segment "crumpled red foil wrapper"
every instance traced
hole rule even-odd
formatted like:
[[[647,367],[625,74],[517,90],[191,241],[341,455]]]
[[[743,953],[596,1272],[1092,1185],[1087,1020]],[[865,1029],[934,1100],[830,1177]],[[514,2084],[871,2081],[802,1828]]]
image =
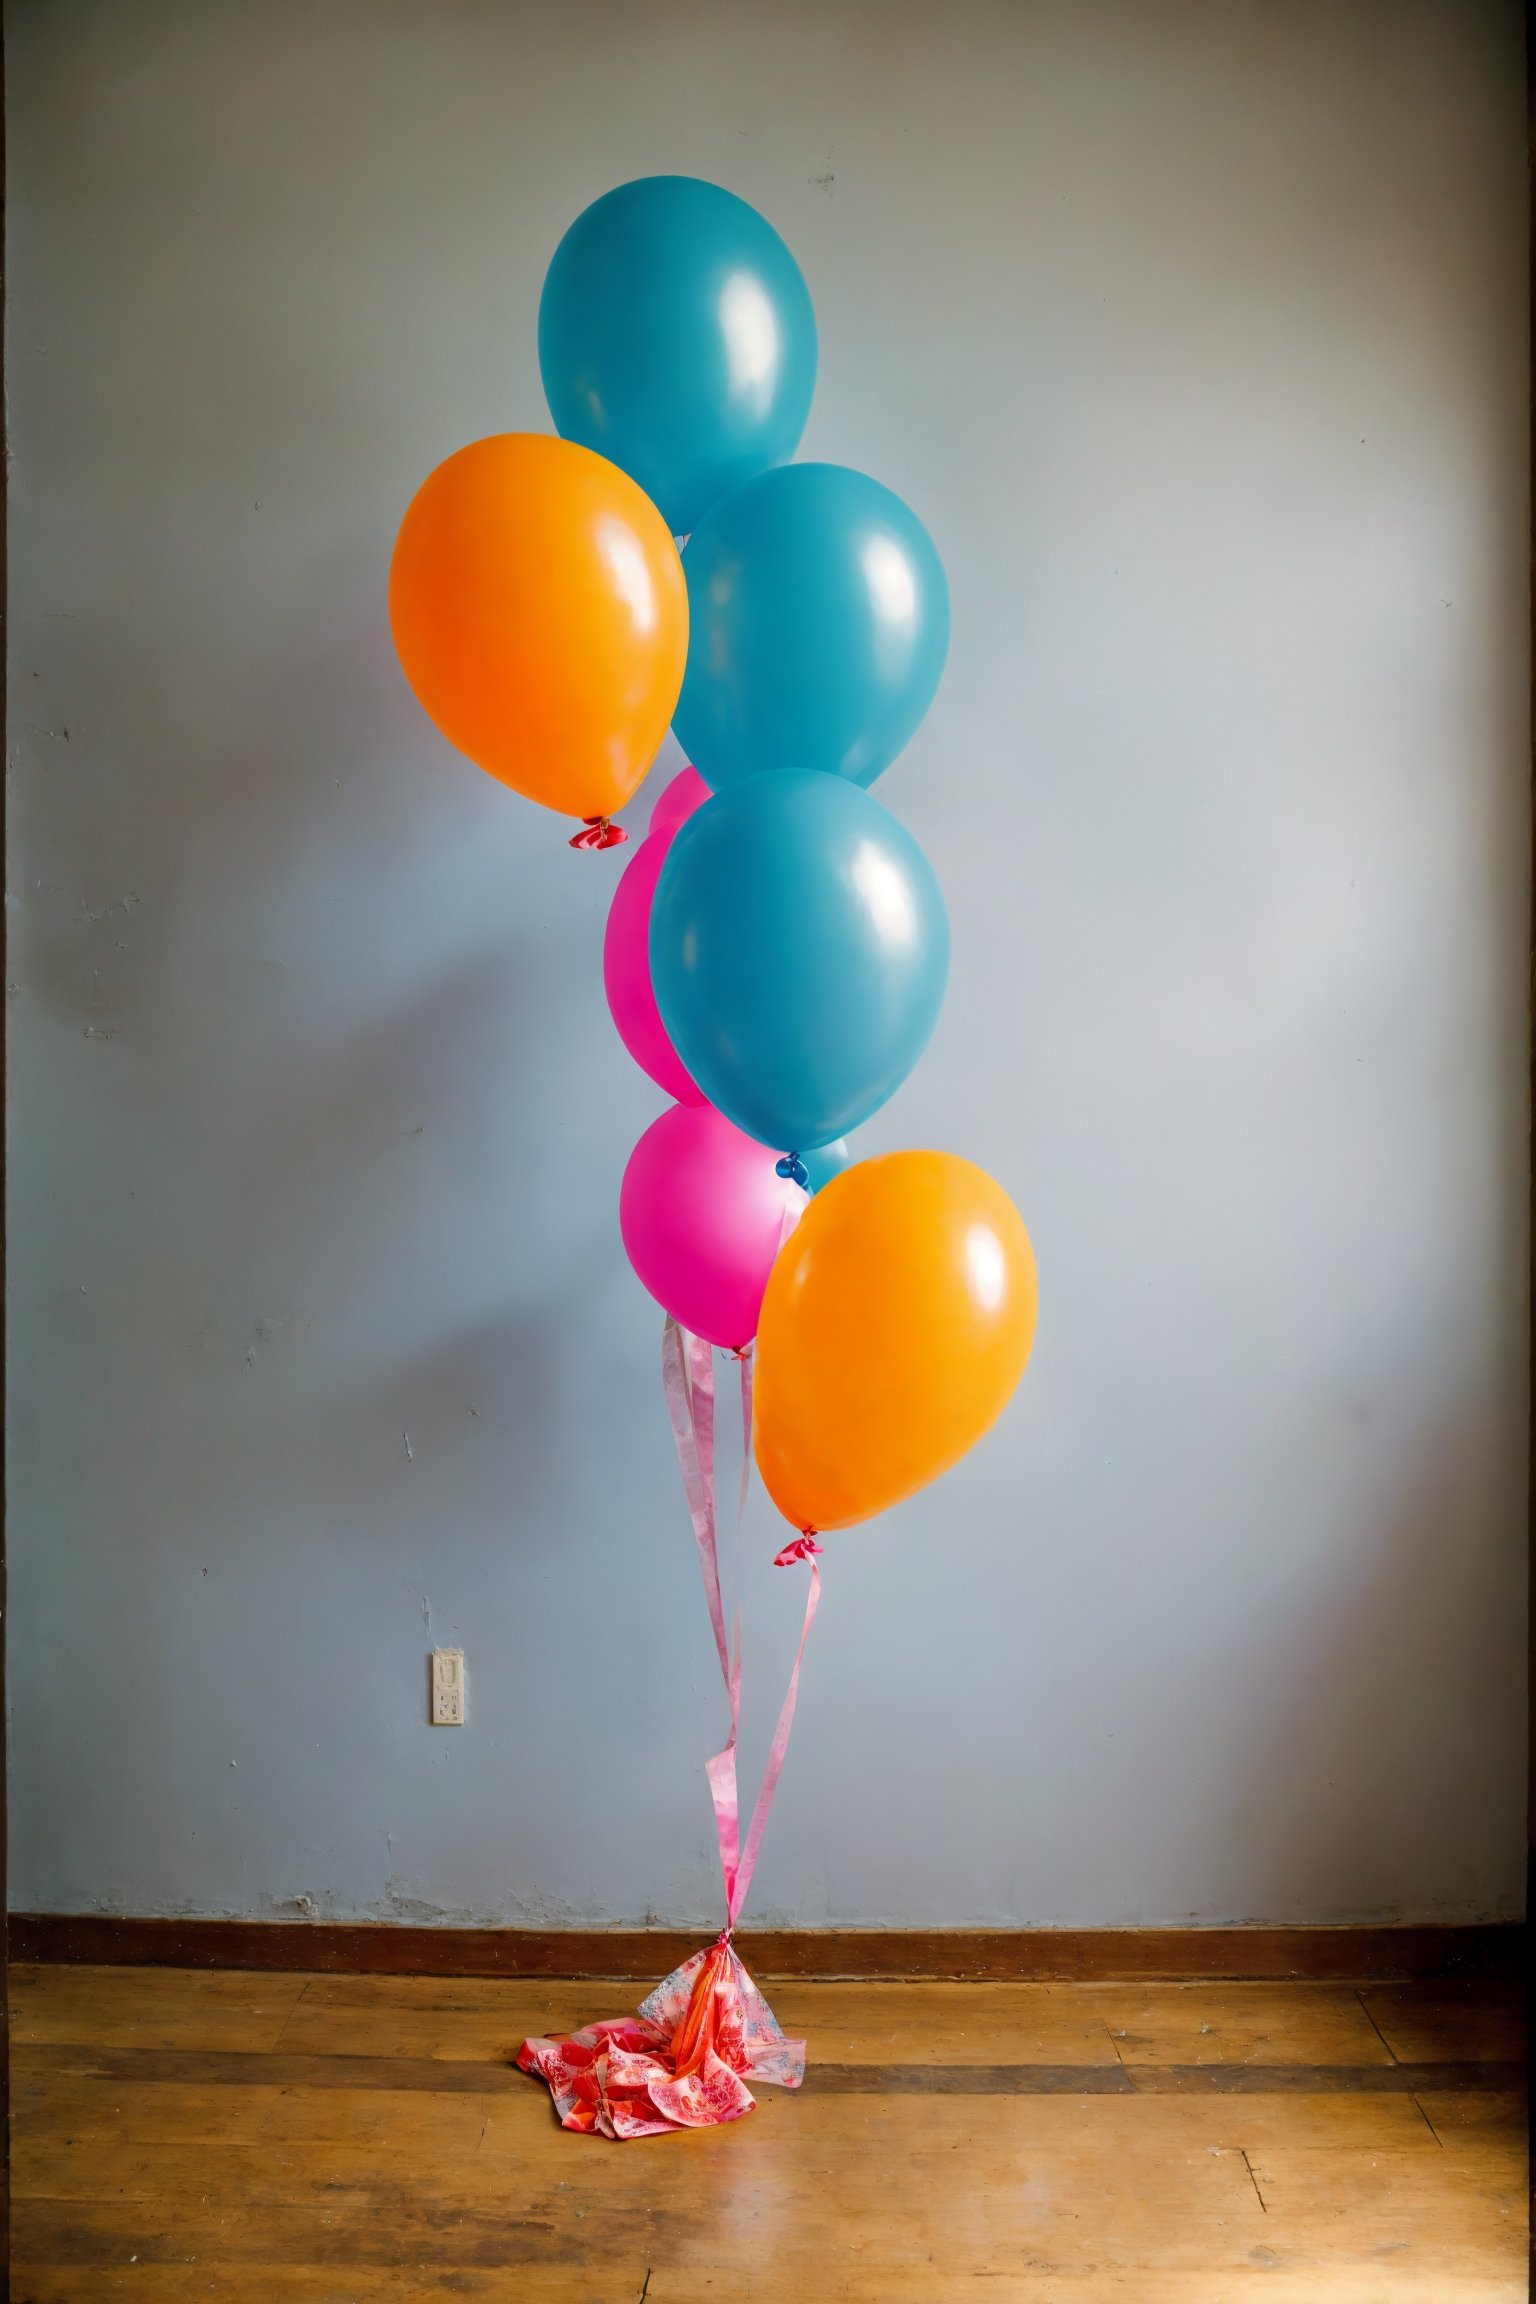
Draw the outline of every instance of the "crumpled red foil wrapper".
[[[516,2064],[548,2082],[563,2127],[618,2140],[719,2124],[740,2118],[755,2107],[747,2081],[793,2088],[802,2084],[806,2043],[786,2037],[725,1935],[672,1972],[642,2003],[636,2016],[594,2022],[570,2035],[524,2040]]]

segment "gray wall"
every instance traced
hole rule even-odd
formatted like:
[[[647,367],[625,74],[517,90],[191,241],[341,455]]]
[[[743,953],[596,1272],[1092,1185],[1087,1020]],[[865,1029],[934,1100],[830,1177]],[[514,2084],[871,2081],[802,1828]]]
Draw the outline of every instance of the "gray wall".
[[[600,923],[618,860],[572,857],[557,826],[446,750],[392,663],[382,593],[396,518],[432,463],[487,430],[544,425],[534,327],[541,272],[563,226],[601,189],[658,168],[714,176],[762,206],[795,247],[817,301],[824,369],[805,452],[867,467],[919,508],[952,572],[956,646],[929,724],[879,788],[933,855],[957,931],[948,1009],[927,1059],[866,1137],[964,1151],[1006,1183],[1034,1231],[1044,1294],[1036,1360],[1002,1428],[936,1490],[833,1548],[796,1739],[753,1905],[761,1920],[1086,1923],[1490,1916],[1516,1909],[1520,1833],[1525,800],[1522,107],[1518,8],[1469,0],[749,2],[32,0],[10,10],[13,1895],[26,1908],[696,1922],[718,1909],[704,1781],[722,1710],[658,1380],[658,1316],[623,1263],[614,1208],[623,1159],[658,1102],[612,1038],[598,984]],[[748,1529],[752,1751],[761,1751],[801,1596],[760,1498]],[[467,1648],[471,1726],[424,1725],[426,1650]]]

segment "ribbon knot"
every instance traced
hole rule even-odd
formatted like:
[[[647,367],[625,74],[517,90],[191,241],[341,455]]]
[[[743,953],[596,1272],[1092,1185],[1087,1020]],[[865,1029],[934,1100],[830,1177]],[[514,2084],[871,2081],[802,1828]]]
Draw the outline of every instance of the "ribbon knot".
[[[604,850],[625,843],[628,836],[623,827],[604,816],[593,816],[585,819],[583,829],[569,839],[568,845],[574,850]]]
[[[811,1561],[825,1552],[817,1540],[814,1531],[806,1530],[778,1553],[773,1563],[776,1567],[790,1565],[803,1561]]]

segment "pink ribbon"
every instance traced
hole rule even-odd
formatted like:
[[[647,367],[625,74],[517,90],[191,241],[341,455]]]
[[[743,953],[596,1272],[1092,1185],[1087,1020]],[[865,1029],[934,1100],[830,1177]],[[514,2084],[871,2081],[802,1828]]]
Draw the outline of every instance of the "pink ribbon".
[[[807,1561],[811,1575],[800,1641],[742,1850],[737,1755],[741,1710],[741,1640],[739,1607],[728,1642],[719,1567],[714,1464],[714,1376],[712,1347],[668,1317],[663,1338],[664,1387],[699,1557],[710,1618],[730,1711],[730,1736],[723,1750],[705,1764],[716,1820],[729,1935],[746,1900],[790,1740],[806,1643],[820,1599],[820,1579],[815,1557],[822,1549],[809,1529],[778,1553],[775,1566]],[[752,1422],[752,1362],[750,1345],[735,1355],[740,1364],[743,1452],[737,1526],[746,1505],[750,1479]]]
[[[809,1532],[776,1556],[775,1565],[788,1565],[803,1558],[810,1565],[810,1579],[800,1640],[780,1712],[736,1880],[734,1896],[728,1896],[728,1914],[731,1927],[746,1898],[770,1814],[789,1743],[797,1700],[800,1674],[810,1630],[820,1601],[820,1577],[814,1556],[823,1550]]]

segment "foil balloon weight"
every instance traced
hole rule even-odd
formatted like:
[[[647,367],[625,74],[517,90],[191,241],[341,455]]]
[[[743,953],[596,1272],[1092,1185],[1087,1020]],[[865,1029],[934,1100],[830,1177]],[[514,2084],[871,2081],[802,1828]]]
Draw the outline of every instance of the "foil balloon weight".
[[[591,204],[566,232],[549,267],[539,308],[538,347],[544,390],[558,431],[616,462],[653,498],[673,534],[687,535],[722,496],[793,454],[807,420],[815,384],[817,349],[812,302],[797,264],[778,234],[756,210],[720,186],[685,176],[657,176],[622,185]]]
[[[930,707],[946,661],[950,627],[949,594],[941,561],[923,525],[896,494],[862,473],[827,464],[800,464],[767,474],[720,503],[691,535],[684,556],[691,620],[688,664],[674,722],[678,739],[707,782],[718,791],[747,776],[792,768],[820,770],[868,786],[904,748]]]
[[[802,2084],[806,2042],[787,2038],[729,1942],[725,1938],[693,1955],[641,2002],[638,2015],[597,2021],[570,2035],[526,2039],[517,2055],[518,2067],[547,2081],[563,2128],[620,2140],[714,2125],[741,2118],[755,2107],[748,2080],[794,2089]]]
[[[660,1017],[679,1058],[708,1101],[758,1141],[800,1153],[830,1143],[870,1117],[900,1085],[927,1043],[942,1004],[948,965],[948,921],[939,885],[919,845],[893,815],[856,785],[813,771],[751,777],[712,798],[677,830],[657,883],[651,914],[650,967]]]
[[[806,1205],[806,1196],[793,1182],[779,1178],[772,1156],[707,1105],[674,1106],[644,1133],[631,1156],[620,1192],[620,1226],[626,1251],[641,1283],[682,1326],[714,1346],[740,1350],[755,1337],[762,1298],[774,1261]]]
[[[1034,1255],[1022,1219],[1001,1187],[973,1163],[943,1152],[911,1151],[860,1161],[816,1195],[774,1268],[762,1309],[757,1350],[756,1455],[765,1484],[784,1517],[801,1530],[833,1530],[861,1522],[910,1495],[949,1468],[997,1421],[1024,1371],[1035,1333],[1037,1284]]]
[[[672,717],[686,653],[687,595],[673,538],[653,504],[620,469],[582,447],[541,435],[503,434],[466,446],[437,467],[412,499],[399,532],[390,571],[389,611],[397,655],[419,702],[447,738],[487,772],[546,807],[600,824],[627,801],[652,763]]]

